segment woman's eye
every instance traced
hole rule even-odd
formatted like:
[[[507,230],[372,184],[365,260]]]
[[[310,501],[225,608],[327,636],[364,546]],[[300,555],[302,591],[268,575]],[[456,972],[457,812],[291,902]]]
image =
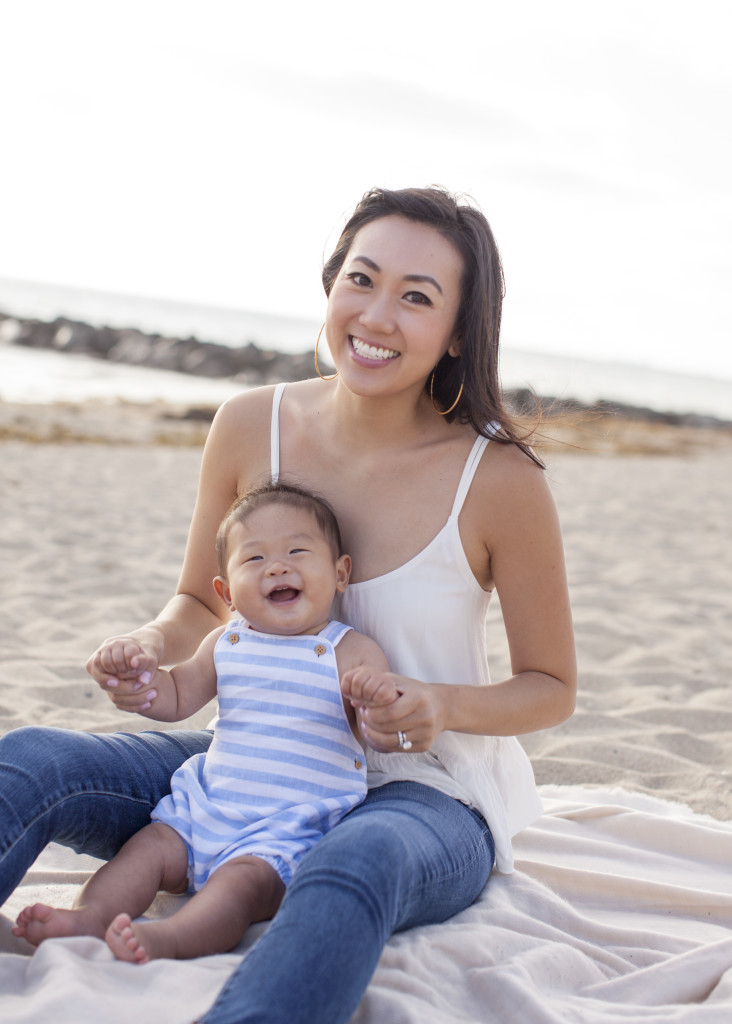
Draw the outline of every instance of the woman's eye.
[[[411,302],[415,304],[433,305],[431,299],[423,293],[416,291],[411,291],[404,296]]]
[[[358,286],[363,287],[368,287],[371,283],[370,278],[365,273],[358,271],[347,274],[347,279],[351,281]]]

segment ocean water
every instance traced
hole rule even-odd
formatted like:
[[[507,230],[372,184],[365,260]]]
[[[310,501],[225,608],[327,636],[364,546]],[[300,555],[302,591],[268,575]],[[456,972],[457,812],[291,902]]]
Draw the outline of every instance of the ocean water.
[[[136,327],[146,332],[233,345],[254,341],[258,346],[296,354],[313,348],[320,325],[315,321],[259,313],[0,279],[0,312],[52,321],[57,315],[112,327]],[[668,412],[706,415],[732,421],[732,380],[681,375],[651,368],[539,353],[504,344],[501,360],[501,375],[505,388],[531,387],[539,394],[587,402],[606,400]],[[0,400],[19,402],[82,401],[89,398],[146,402],[159,398],[184,403],[219,403],[242,388],[242,384],[119,364],[80,356],[14,346],[0,341]]]

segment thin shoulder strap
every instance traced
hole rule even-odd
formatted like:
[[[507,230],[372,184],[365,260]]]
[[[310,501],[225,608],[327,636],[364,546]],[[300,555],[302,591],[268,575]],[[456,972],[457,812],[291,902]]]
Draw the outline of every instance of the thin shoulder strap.
[[[270,454],[271,458],[271,483],[277,483],[279,478],[280,446],[279,415],[279,409],[286,382],[277,384],[273,397],[271,424],[271,440],[270,444],[271,448]]]
[[[354,629],[350,625],[346,625],[336,620],[331,620],[321,631],[319,635],[328,640],[335,648],[339,643],[345,634]]]
[[[491,438],[479,435],[476,439],[467,460],[458,486],[451,514],[453,517],[459,515],[483,453]],[[498,429],[498,425],[493,423],[488,426],[492,435]]]

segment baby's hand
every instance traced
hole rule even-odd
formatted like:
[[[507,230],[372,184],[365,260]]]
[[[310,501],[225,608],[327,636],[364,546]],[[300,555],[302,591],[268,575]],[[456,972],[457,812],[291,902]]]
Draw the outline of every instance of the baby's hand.
[[[390,704],[397,699],[401,692],[397,687],[392,674],[370,665],[362,665],[345,672],[341,681],[341,689],[344,696],[354,708],[374,707]]]
[[[159,664],[156,655],[146,650],[139,641],[131,637],[111,637],[102,643],[86,664],[86,669],[120,710],[131,711],[142,710],[149,706],[153,696],[149,688]]]
[[[429,750],[442,729],[444,711],[441,702],[448,687],[439,687],[368,666],[363,666],[344,673],[342,683],[343,698],[355,708],[359,733],[370,747],[380,752],[409,751],[416,753]]]

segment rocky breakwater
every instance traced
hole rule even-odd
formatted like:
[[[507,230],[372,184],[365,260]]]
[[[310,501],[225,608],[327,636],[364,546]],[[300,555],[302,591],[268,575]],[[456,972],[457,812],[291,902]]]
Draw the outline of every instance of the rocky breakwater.
[[[61,317],[49,322],[35,319],[17,318],[0,312],[0,343],[45,349],[140,366],[161,369],[212,378],[229,378],[250,385],[296,380],[315,376],[313,352],[290,354],[260,348],[253,340],[236,347],[203,341],[193,337],[179,338],[147,333],[135,328],[115,328],[94,325]],[[323,373],[329,372],[324,362]]]

